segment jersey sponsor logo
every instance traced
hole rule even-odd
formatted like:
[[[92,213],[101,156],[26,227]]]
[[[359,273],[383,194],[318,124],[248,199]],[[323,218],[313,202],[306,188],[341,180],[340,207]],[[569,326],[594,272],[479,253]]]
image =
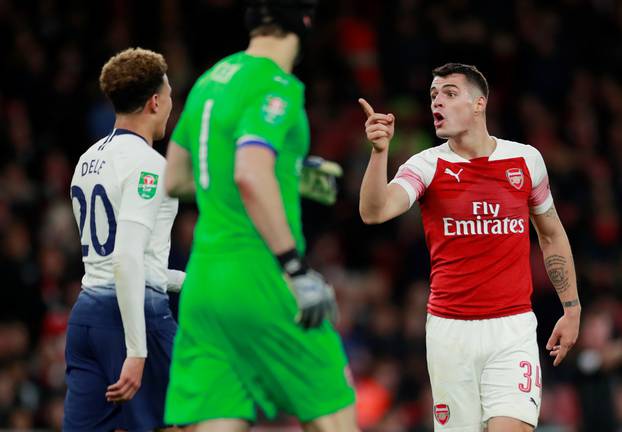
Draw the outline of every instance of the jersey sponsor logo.
[[[443,228],[445,236],[489,235],[521,234],[525,232],[525,221],[521,218],[512,218],[506,217],[502,219],[498,217],[501,209],[501,205],[497,203],[491,203],[484,201],[472,201],[472,212],[475,218],[467,219],[457,219],[449,217],[443,217]]]
[[[506,176],[509,182],[512,186],[518,190],[520,190],[524,183],[524,177],[522,169],[518,168],[512,168],[507,170],[506,171]]]
[[[159,175],[143,171],[140,174],[138,186],[138,193],[141,198],[146,199],[152,199],[156,193]]]
[[[446,404],[435,404],[433,410],[435,419],[442,425],[445,425],[448,421],[450,417],[450,410],[448,405]]]
[[[265,102],[262,108],[264,115],[264,119],[269,123],[275,124],[280,123],[283,119],[285,111],[287,104],[282,98],[275,96],[271,95],[267,97]]]
[[[449,168],[445,168],[445,169],[444,173],[454,177],[458,183],[460,183],[460,179],[459,176],[463,170],[462,168],[456,173],[455,173]]]

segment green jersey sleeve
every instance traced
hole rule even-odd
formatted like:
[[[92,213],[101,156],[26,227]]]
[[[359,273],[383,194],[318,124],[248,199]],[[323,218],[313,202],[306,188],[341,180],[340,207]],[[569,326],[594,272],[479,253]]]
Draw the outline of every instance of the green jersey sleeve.
[[[287,132],[299,116],[303,106],[300,90],[294,84],[284,85],[275,80],[274,85],[253,97],[243,112],[235,132],[236,143],[238,147],[249,144],[256,144],[268,146],[277,153],[282,149]]]

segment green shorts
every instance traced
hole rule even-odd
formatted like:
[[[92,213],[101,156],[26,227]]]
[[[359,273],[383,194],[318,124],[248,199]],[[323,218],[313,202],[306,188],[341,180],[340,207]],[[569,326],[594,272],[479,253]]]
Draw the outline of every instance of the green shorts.
[[[175,339],[165,413],[166,423],[184,425],[217,418],[234,418],[255,421],[257,404],[270,419],[279,411],[296,416],[300,421],[305,422],[337,411],[354,403],[354,391],[348,377],[347,361],[339,335],[327,321],[315,329],[305,331],[294,322],[297,310],[295,300],[278,267],[276,260],[269,252],[252,250],[230,254],[211,255],[192,253],[179,305],[179,328]]]

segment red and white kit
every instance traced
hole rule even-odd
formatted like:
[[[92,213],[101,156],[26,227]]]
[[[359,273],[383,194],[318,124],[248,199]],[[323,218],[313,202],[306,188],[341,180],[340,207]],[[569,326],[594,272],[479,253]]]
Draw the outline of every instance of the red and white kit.
[[[427,337],[428,363],[435,405],[435,427],[441,430],[479,431],[489,418],[495,416],[514,417],[536,426],[540,403],[540,371],[536,333],[536,321],[531,309],[532,286],[530,264],[529,215],[545,213],[553,204],[545,164],[539,152],[531,146],[495,138],[497,146],[491,156],[467,160],[453,152],[448,143],[424,151],[412,157],[401,166],[392,182],[401,185],[409,195],[410,205],[419,200],[432,265],[428,311]]]

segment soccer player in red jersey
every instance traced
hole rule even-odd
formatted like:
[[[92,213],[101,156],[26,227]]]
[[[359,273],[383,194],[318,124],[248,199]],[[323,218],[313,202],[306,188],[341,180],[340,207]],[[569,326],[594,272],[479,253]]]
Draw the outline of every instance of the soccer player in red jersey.
[[[395,123],[394,115],[377,113],[363,98],[359,100],[367,116],[366,134],[373,147],[360,190],[360,215],[366,224],[382,223],[406,212],[415,201],[419,202],[432,265],[426,329],[427,360],[434,402],[435,430],[468,432],[486,430],[490,432],[532,431],[537,425],[541,398],[541,377],[536,332],[537,322],[531,306],[532,284],[530,266],[529,218],[536,228],[547,272],[561,300],[564,313],[555,326],[546,346],[557,367],[577,340],[581,311],[570,244],[554,207],[545,165],[541,154],[534,147],[490,136],[486,124],[488,85],[484,76],[473,66],[451,63],[435,69],[430,89],[431,105],[436,133],[445,143],[414,155],[401,166],[393,180],[387,183],[387,154]]]

